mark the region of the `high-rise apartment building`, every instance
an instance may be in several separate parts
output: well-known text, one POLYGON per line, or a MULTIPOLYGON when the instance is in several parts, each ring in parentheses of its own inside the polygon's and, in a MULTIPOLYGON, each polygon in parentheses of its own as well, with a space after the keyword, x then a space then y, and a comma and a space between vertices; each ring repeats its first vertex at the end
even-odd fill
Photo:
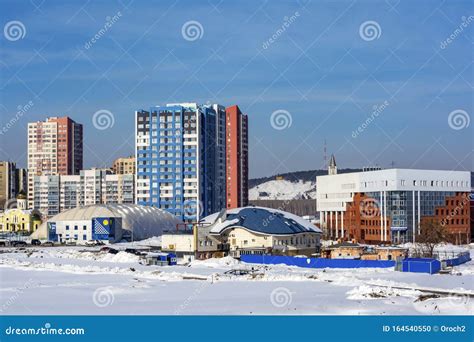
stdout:
POLYGON ((236 105, 227 109, 220 104, 206 105, 199 105, 195 103, 182 103, 153 107, 149 110, 140 110, 136 112, 136 200, 138 204, 155 206, 168 211, 188 222, 193 221, 227 207, 227 194, 232 194, 231 206, 246 205, 248 200, 248 153, 247 116, 242 114, 236 105), (226 182, 232 182, 231 187, 226 187, 226 182), (233 165, 230 170, 226 165, 233 165))
POLYGON ((28 199, 29 207, 33 205, 34 195, 33 188, 35 176, 48 175, 77 175, 82 168, 83 158, 83 130, 82 125, 77 123, 68 117, 52 117, 44 121, 36 122, 28 124, 28 199))
POLYGON ((134 155, 129 157, 123 158, 118 158, 113 162, 112 171, 116 174, 135 174, 135 159, 134 155))
POLYGON ((226 208, 233 208, 248 206, 248 116, 243 114, 237 105, 226 108, 226 208))
POLYGON ((149 111, 141 110, 136 112, 136 152, 137 170, 136 199, 138 204, 157 206, 168 211, 186 221, 194 221, 199 218, 219 210, 223 207, 224 197, 221 192, 225 189, 224 171, 225 167, 224 150, 222 144, 225 140, 225 112, 224 107, 218 105, 200 106, 195 103, 183 103, 181 104, 170 104, 160 107, 152 107, 149 111))
POLYGON ((6 209, 5 207, 10 200, 14 200, 18 192, 18 186, 16 170, 16 165, 14 162, 4 161, 0 161, 0 210, 6 209))
POLYGON ((112 174, 110 170, 104 169, 92 169, 88 170, 82 170, 79 175, 66 175, 34 176, 34 194, 33 208, 38 210, 44 215, 50 217, 55 215, 65 210, 87 205, 98 204, 122 204, 127 203, 131 204, 135 203, 134 194, 135 179, 133 175, 118 175, 112 174))

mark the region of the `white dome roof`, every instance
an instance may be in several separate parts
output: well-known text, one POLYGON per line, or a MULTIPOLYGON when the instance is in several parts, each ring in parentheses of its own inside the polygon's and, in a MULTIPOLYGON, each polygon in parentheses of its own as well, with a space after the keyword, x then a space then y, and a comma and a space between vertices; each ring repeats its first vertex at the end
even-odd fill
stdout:
POLYGON ((97 204, 71 209, 63 212, 47 220, 47 222, 69 221, 80 220, 89 220, 96 217, 122 217, 122 229, 130 231, 133 231, 133 240, 139 240, 146 239, 155 236, 160 236, 164 230, 172 230, 176 229, 176 225, 183 222, 173 215, 161 209, 155 207, 131 204, 97 204))

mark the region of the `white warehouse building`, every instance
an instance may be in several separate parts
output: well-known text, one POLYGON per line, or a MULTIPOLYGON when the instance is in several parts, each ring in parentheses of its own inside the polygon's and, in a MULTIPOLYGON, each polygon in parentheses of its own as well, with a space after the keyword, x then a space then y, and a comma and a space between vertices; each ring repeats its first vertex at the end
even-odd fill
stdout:
POLYGON ((54 216, 45 222, 32 234, 31 238, 48 239, 49 241, 66 242, 74 242, 81 244, 91 240, 96 240, 113 243, 119 241, 125 237, 129 238, 133 241, 141 240, 161 235, 163 231, 175 230, 177 226, 183 222, 171 214, 158 208, 131 204, 97 204, 71 209, 54 216))

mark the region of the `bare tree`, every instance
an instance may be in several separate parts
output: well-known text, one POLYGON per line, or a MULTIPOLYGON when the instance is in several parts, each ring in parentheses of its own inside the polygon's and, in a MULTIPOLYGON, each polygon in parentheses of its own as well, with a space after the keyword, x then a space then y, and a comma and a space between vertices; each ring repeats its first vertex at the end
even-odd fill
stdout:
POLYGON ((423 221, 420 226, 420 232, 416 236, 416 241, 419 248, 420 256, 432 258, 434 254, 434 250, 437 245, 444 242, 448 241, 448 236, 446 228, 442 225, 436 220, 431 220, 427 221, 423 221))

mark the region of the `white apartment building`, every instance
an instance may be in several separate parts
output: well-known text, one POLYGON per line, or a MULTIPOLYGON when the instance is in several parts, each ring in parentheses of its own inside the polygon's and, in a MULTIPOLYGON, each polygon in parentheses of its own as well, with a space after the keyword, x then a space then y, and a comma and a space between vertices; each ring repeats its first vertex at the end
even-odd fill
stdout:
POLYGON ((33 208, 37 209, 44 215, 51 217, 65 210, 92 204, 134 204, 134 175, 119 175, 111 174, 111 170, 101 169, 92 169, 90 170, 82 170, 79 175, 68 175, 36 176, 34 179, 34 188, 35 192, 33 204, 33 208))

